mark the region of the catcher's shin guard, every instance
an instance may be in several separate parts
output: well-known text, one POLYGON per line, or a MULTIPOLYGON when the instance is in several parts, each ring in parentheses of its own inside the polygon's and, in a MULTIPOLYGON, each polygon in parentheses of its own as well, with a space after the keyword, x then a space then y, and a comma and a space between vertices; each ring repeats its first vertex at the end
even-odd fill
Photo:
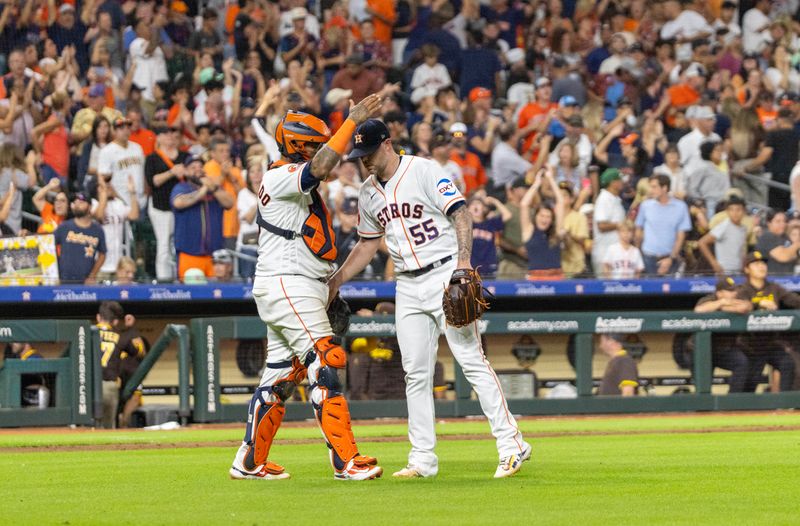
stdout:
POLYGON ((334 468, 338 470, 344 469, 348 462, 359 454, 352 431, 349 409, 338 376, 338 369, 343 369, 346 364, 346 355, 344 349, 334 343, 330 337, 325 337, 315 342, 316 359, 309 367, 309 375, 313 381, 312 402, 316 418, 328 445, 331 450, 331 460, 334 468))
POLYGON ((248 424, 244 440, 248 447, 242 462, 245 469, 251 472, 266 463, 273 440, 282 422, 285 412, 283 401, 271 387, 263 388, 259 387, 254 394, 249 407, 248 424), (267 401, 277 397, 278 401, 267 401))

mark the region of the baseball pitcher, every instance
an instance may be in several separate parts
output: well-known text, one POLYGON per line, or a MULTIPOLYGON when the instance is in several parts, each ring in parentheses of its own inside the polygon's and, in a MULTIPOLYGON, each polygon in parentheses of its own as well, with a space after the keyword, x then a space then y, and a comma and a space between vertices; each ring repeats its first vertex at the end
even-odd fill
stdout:
POLYGON ((444 332, 452 352, 478 396, 483 411, 489 420, 501 460, 494 476, 500 478, 513 475, 531 455, 531 446, 525 442, 508 408, 497 377, 483 353, 476 319, 485 307, 477 275, 471 270, 472 223, 463 197, 454 183, 436 162, 415 156, 395 154, 388 130, 383 122, 371 118, 357 128, 350 159, 360 158, 371 175, 360 188, 358 233, 360 240, 346 261, 329 282, 330 298, 335 297, 339 287, 359 272, 371 261, 384 237, 397 271, 396 324, 406 382, 411 449, 407 466, 393 475, 402 478, 434 476, 438 471, 438 460, 434 450, 436 442, 434 426, 433 377, 439 335, 444 332))

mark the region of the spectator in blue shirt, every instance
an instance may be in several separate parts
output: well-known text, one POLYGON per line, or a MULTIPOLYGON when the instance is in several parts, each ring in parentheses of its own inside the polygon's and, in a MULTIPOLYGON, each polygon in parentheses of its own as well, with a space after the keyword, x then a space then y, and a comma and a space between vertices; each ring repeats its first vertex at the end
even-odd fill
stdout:
POLYGON ((461 52, 461 62, 469 66, 461 69, 460 86, 461 93, 468 94, 474 87, 484 87, 490 89, 496 88, 500 83, 500 74, 502 66, 497 52, 492 49, 485 47, 484 37, 482 33, 476 32, 469 36, 470 46, 461 52))
POLYGON ((73 218, 62 223, 54 233, 58 256, 59 275, 61 282, 94 284, 96 280, 96 275, 104 263, 106 254, 106 245, 104 232, 102 226, 92 219, 90 212, 90 200, 87 194, 78 193, 73 196, 71 206, 73 218))
POLYGON ((315 37, 306 30, 305 24, 307 13, 304 8, 296 8, 292 10, 292 17, 293 31, 281 39, 279 45, 282 59, 287 66, 292 60, 296 60, 303 64, 306 59, 313 59, 317 43, 315 37))
POLYGON ((185 272, 190 268, 198 268, 204 272, 207 277, 213 276, 213 267, 212 254, 217 250, 224 248, 222 232, 223 210, 234 206, 234 199, 228 192, 204 175, 202 158, 195 156, 188 156, 184 162, 187 170, 187 176, 171 190, 170 201, 175 217, 174 243, 178 258, 179 278, 183 279, 185 272))
POLYGON ((512 218, 512 212, 507 208, 495 197, 477 195, 468 200, 468 209, 471 215, 473 223, 473 240, 471 262, 472 267, 478 270, 481 275, 487 277, 492 277, 496 275, 498 266, 497 249, 497 241, 504 230, 504 224, 512 218), (495 208, 494 212, 490 211, 490 207, 495 208))
POLYGON ((62 54, 65 47, 70 46, 74 46, 75 52, 75 57, 82 73, 86 71, 89 65, 88 47, 84 41, 87 34, 87 29, 79 19, 72 4, 64 3, 58 8, 58 16, 55 24, 48 29, 48 35, 56 45, 59 53, 62 54))
POLYGON ((687 233, 692 227, 687 205, 682 201, 670 196, 670 178, 665 175, 654 175, 649 178, 650 192, 651 198, 644 201, 640 206, 636 220, 636 240, 642 251, 645 267, 645 273, 649 275, 662 275, 675 273, 679 268, 681 250, 687 233))
POLYGON ((519 47, 517 41, 519 26, 524 23, 524 14, 521 10, 509 5, 509 0, 494 0, 492 3, 492 20, 498 24, 500 31, 500 39, 504 40, 511 48, 519 47))

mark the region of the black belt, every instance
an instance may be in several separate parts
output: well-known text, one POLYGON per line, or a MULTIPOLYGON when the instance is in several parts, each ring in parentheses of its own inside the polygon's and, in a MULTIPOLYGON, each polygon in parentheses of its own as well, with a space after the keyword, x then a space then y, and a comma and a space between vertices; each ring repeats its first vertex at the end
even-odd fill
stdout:
POLYGON ((423 275, 432 270, 438 268, 442 266, 454 258, 450 255, 426 266, 416 270, 408 271, 401 272, 401 274, 408 275, 413 277, 417 277, 423 275))

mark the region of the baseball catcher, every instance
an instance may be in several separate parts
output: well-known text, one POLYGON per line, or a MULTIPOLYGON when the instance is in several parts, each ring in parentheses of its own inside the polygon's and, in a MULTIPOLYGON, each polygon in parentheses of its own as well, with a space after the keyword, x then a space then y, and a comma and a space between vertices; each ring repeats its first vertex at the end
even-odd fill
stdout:
POLYGON ((262 320, 266 324, 268 344, 266 366, 248 409, 248 421, 244 438, 229 471, 233 479, 285 480, 289 475, 282 466, 270 461, 271 445, 285 415, 285 402, 290 399, 298 383, 308 377, 310 402, 329 451, 329 456, 335 480, 369 480, 381 476, 382 470, 375 458, 360 455, 351 427, 350 412, 338 374, 346 367, 346 352, 332 337, 347 330, 349 310, 342 299, 334 309, 336 323, 333 327, 326 311, 329 290, 323 279, 331 274, 337 253, 330 215, 318 190, 319 184, 326 178, 345 152, 357 125, 379 110, 382 99, 374 94, 351 106, 348 117, 336 133, 332 134, 325 123, 315 116, 290 110, 276 128, 275 137, 282 156, 265 175, 259 190, 256 220, 260 228, 257 266, 253 286, 253 297, 262 320))

